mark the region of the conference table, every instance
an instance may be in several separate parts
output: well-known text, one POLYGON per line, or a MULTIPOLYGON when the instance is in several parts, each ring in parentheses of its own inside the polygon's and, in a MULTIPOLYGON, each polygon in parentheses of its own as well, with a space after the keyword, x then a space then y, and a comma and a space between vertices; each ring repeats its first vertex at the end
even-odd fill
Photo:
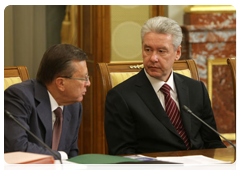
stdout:
POLYGON ((140 154, 142 155, 152 157, 167 157, 184 156, 197 155, 201 155, 205 156, 219 160, 226 161, 231 161, 231 163, 234 163, 236 159, 236 152, 234 148, 232 147, 228 147, 226 148, 208 149, 197 150, 179 151, 162 152, 150 153, 140 154))

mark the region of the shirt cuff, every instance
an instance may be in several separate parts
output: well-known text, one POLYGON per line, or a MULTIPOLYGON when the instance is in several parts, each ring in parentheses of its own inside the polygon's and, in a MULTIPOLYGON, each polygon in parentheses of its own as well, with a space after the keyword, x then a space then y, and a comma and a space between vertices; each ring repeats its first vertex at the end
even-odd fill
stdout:
POLYGON ((67 160, 68 159, 68 155, 63 151, 57 151, 59 152, 61 156, 61 160, 67 160))

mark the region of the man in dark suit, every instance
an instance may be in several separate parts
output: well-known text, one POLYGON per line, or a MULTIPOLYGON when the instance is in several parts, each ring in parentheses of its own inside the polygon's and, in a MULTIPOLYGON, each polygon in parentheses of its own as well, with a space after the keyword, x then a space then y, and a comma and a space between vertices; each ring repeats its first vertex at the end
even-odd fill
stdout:
POLYGON ((220 148, 225 146, 217 135, 196 119, 182 109, 182 106, 185 105, 212 127, 216 129, 216 125, 207 90, 203 83, 173 72, 173 68, 174 61, 179 60, 181 53, 182 32, 180 26, 173 20, 163 17, 155 17, 147 21, 143 26, 141 31, 142 41, 142 52, 144 68, 136 75, 115 87, 108 92, 105 105, 105 129, 109 151, 110 154, 122 155, 125 154, 134 154, 156 152, 195 149, 220 148), (170 90, 170 98, 167 98, 162 90, 163 87, 168 87, 170 90))
MULTIPOLYGON (((4 93, 4 109, 12 113, 16 119, 51 148, 52 147, 55 153, 59 155, 63 159, 67 159, 78 155, 78 148, 77 143, 78 139, 78 135, 82 114, 82 106, 81 102, 90 84, 86 62, 87 58, 86 54, 80 49, 74 46, 67 44, 60 44, 50 47, 45 53, 39 67, 36 80, 34 78, 21 83, 10 86, 4 93), (61 124, 59 140, 55 140, 58 142, 53 142, 53 134, 58 117, 54 114, 54 110, 59 107, 62 112, 63 119, 60 124, 61 124)), ((52 155, 51 153, 23 129, 12 120, 6 116, 4 118, 4 152, 20 151, 52 155)))

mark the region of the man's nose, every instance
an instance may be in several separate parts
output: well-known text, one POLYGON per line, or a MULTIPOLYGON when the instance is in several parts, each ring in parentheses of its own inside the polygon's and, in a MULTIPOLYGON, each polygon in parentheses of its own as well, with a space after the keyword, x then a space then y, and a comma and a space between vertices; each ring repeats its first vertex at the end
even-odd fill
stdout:
POLYGON ((91 84, 90 80, 89 78, 87 82, 86 80, 86 86, 88 86, 88 88, 91 84))
POLYGON ((151 61, 156 62, 158 61, 158 56, 156 52, 153 52, 151 57, 151 61))

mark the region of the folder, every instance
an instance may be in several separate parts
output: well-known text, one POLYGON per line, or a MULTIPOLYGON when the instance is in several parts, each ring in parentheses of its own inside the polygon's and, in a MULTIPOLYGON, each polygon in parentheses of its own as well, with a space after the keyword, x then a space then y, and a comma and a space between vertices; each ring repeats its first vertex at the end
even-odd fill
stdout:
POLYGON ((128 169, 135 169, 152 168, 163 167, 178 166, 182 166, 184 165, 180 163, 176 163, 161 161, 155 161, 157 160, 151 161, 142 161, 137 159, 133 159, 121 156, 117 156, 100 154, 82 154, 67 160, 69 161, 85 165, 89 166, 88 167, 88 169, 94 169, 99 170, 97 169, 108 170, 128 169))
POLYGON ((128 162, 143 162, 140 160, 138 160, 124 157, 120 156, 107 155, 101 154, 82 154, 84 155, 79 155, 72 158, 68 159, 68 161, 81 164, 112 164, 128 162))

